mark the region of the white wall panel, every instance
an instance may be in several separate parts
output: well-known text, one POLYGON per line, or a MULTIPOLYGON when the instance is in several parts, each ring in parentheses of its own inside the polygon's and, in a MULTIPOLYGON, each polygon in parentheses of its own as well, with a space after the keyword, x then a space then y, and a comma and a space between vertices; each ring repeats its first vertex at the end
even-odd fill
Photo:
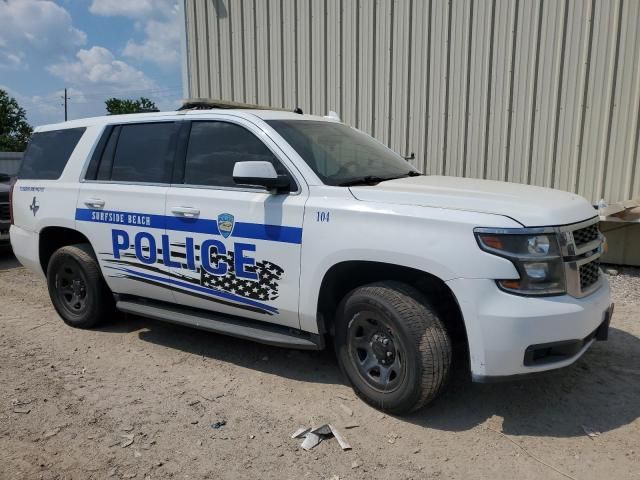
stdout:
POLYGON ((373 135, 402 155, 416 154, 413 164, 427 173, 496 179, 550 186, 580 193, 595 202, 602 197, 612 202, 640 195, 640 4, 635 0, 185 0, 188 88, 190 97, 211 97, 290 108, 300 107, 306 112, 323 115, 335 109, 344 121, 373 135))
POLYGON ((485 161, 488 150, 487 136, 489 124, 489 116, 491 109, 489 94, 492 76, 493 52, 496 1, 474 1, 474 13, 471 24, 472 32, 471 56, 470 67, 472 74, 469 85, 469 109, 467 133, 467 150, 463 175, 476 178, 483 178, 486 174, 485 161))

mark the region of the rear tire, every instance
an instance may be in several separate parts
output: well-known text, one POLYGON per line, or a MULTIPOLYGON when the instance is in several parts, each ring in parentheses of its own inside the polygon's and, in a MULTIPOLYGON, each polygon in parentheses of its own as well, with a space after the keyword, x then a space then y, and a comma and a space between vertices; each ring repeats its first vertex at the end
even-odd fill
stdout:
POLYGON ((89 244, 77 244, 63 247, 55 251, 50 259, 47 270, 47 280, 50 297, 56 310, 65 323, 73 327, 86 329, 95 327, 113 317, 115 313, 115 303, 112 295, 102 276, 100 268, 89 244))
POLYGON ((336 320, 335 346, 340 366, 358 396, 374 407, 395 414, 403 414, 422 408, 441 392, 447 381, 451 365, 452 351, 451 340, 437 313, 419 291, 401 282, 387 281, 363 286, 349 293, 341 303, 336 320))

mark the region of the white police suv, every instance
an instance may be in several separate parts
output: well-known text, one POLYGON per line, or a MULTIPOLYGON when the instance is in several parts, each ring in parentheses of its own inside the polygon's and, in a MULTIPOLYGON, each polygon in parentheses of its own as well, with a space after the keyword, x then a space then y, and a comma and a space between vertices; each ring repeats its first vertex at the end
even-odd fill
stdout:
POLYGON ((120 311, 291 348, 322 349, 330 339, 346 376, 359 396, 374 406, 397 414, 417 409, 433 399, 447 382, 454 357, 468 360, 473 380, 490 382, 570 365, 596 340, 606 340, 612 310, 608 285, 598 266, 603 244, 594 209, 585 199, 567 192, 500 182, 422 175, 401 157, 367 135, 332 118, 266 110, 214 109, 91 118, 37 128, 12 191, 11 244, 22 264, 46 276, 52 302, 62 319, 72 327, 89 328, 113 318, 120 311), (455 345, 464 354, 452 356, 455 345))

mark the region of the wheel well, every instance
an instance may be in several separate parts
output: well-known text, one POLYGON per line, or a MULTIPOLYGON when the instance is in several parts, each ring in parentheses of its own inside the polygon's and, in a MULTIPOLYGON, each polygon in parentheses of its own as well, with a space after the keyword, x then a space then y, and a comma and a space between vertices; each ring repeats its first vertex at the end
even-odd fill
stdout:
POLYGON ((455 344, 463 342, 466 348, 467 344, 466 331, 462 314, 454 295, 447 285, 441 279, 423 271, 407 267, 379 262, 361 261, 349 261, 334 265, 325 275, 321 285, 318 306, 318 316, 321 332, 333 335, 335 314, 340 302, 349 292, 358 287, 375 282, 393 280, 399 281, 412 286, 425 295, 444 323, 455 344))
POLYGON ((46 274, 49 261, 54 252, 60 248, 66 246, 81 243, 90 243, 86 236, 75 230, 63 227, 46 227, 40 232, 39 239, 39 260, 44 273, 46 274))

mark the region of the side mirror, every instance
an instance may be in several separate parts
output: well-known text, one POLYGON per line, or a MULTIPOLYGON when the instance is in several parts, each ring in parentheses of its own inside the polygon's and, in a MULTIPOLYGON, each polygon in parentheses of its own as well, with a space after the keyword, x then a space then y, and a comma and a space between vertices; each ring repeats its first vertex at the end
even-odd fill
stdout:
POLYGON ((6 182, 10 181, 12 177, 9 175, 5 173, 0 173, 0 182, 6 182))
POLYGON ((289 191, 290 186, 290 182, 288 177, 284 175, 278 175, 272 163, 265 161, 246 161, 242 162, 238 162, 234 165, 233 174, 234 182, 241 185, 260 186, 275 192, 289 191))

